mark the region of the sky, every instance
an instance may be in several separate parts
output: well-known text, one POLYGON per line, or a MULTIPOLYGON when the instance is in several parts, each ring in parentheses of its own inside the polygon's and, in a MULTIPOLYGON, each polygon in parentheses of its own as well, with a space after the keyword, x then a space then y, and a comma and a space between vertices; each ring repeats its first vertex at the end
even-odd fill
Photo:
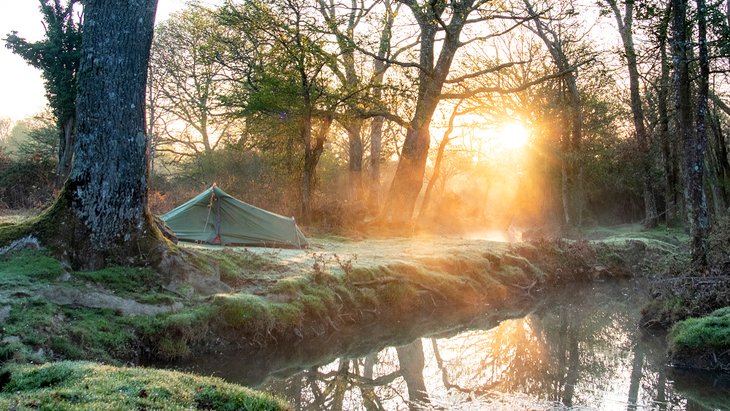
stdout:
MULTIPOLYGON (((0 50, 0 117, 9 117, 16 121, 31 116, 44 110, 46 103, 45 93, 40 71, 28 65, 4 46, 4 41, 1 41, 0 50)), ((3 11, 0 15, 0 39, 4 39, 11 31, 16 30, 20 36, 32 41, 42 39, 44 32, 38 0, 16 0, 3 5, 3 11)), ((157 21, 164 20, 174 11, 184 8, 186 0, 158 0, 157 21)))

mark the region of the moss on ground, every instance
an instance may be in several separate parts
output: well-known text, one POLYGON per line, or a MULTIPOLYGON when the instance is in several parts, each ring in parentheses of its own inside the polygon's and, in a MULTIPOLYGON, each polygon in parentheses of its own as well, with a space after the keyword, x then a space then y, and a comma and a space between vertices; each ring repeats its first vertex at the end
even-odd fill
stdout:
MULTIPOLYGON (((0 361, 45 361, 55 358, 90 359, 109 361, 137 357, 138 345, 136 332, 147 319, 143 317, 123 317, 113 310, 53 305, 40 295, 41 291, 56 284, 86 288, 85 281, 74 280, 72 276, 64 279, 65 269, 58 261, 41 251, 25 250, 0 258, 0 304, 5 315, 2 320, 2 337, 0 341, 0 361)), ((116 274, 123 277, 125 273, 116 269, 116 274)))
POLYGON ((714 369, 730 369, 730 306, 715 311, 706 316, 689 318, 674 325, 668 337, 669 344, 670 362, 678 367, 687 368, 714 369))
POLYGON ((637 240, 645 242, 657 241, 663 243, 675 245, 685 245, 689 240, 688 234, 681 228, 658 226, 650 229, 646 229, 639 224, 624 224, 626 225, 613 226, 609 227, 605 226, 598 226, 584 229, 583 236, 588 239, 600 240, 609 242, 621 240, 637 240))
POLYGON ((59 362, 40 365, 12 365, 3 369, 0 378, 0 408, 21 410, 26 409, 52 410, 153 409, 178 410, 203 409, 228 410, 286 410, 290 408, 285 402, 267 394, 259 393, 243 387, 227 383, 217 378, 196 376, 184 373, 140 368, 123 368, 87 362, 59 362))

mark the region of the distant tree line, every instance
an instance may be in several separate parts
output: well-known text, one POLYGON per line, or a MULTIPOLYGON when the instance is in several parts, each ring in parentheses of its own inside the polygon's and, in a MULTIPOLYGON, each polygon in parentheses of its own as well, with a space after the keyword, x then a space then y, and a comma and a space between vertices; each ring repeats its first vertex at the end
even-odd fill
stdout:
MULTIPOLYGON (((502 225, 556 224, 568 234, 594 222, 622 220, 619 209, 648 226, 686 224, 691 233, 693 261, 706 264, 705 238, 713 222, 727 215, 729 162, 726 131, 730 109, 724 101, 730 29, 729 4, 702 0, 599 1, 600 15, 594 21, 581 1, 517 0, 502 4, 484 0, 437 2, 378 0, 345 4, 303 0, 227 2, 216 9, 193 3, 157 27, 149 66, 143 54, 123 70, 145 70, 144 75, 105 68, 144 88, 144 98, 104 100, 107 105, 131 106, 130 119, 147 109, 124 133, 84 113, 117 83, 98 71, 97 60, 84 62, 83 48, 93 47, 89 16, 105 20, 113 7, 92 1, 40 0, 47 38, 31 43, 12 32, 5 44, 43 72, 50 105, 58 131, 57 185, 127 193, 97 218, 125 217, 111 226, 128 226, 129 209, 145 208, 148 166, 154 164, 153 183, 173 191, 172 181, 188 181, 190 188, 220 177, 270 195, 269 201, 314 224, 329 204, 352 222, 397 225, 461 218, 484 218, 485 210, 500 209, 502 225), (523 156, 499 154, 474 130, 496 126, 506 119, 518 119, 533 131, 531 143, 523 156), (139 186, 95 175, 103 164, 138 180, 139 186), (143 145, 142 161, 136 148, 128 147, 124 163, 108 163, 105 156, 122 145, 143 145), (615 29, 615 44, 597 44, 595 32, 597 26, 615 29), (517 187, 510 196, 494 197, 498 185, 517 187), (100 77, 80 78, 85 65, 100 77)), ((155 1, 127 1, 115 7, 142 6, 139 17, 146 25, 154 14, 155 1)), ((117 107, 105 115, 114 120, 123 111, 117 107)), ((111 54, 132 52, 123 45, 111 54)))

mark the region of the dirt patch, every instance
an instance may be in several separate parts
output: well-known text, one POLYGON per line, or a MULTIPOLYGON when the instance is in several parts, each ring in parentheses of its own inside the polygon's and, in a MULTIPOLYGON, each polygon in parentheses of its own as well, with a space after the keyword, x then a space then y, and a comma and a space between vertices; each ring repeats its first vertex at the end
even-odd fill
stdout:
POLYGON ((74 288, 62 287, 51 287, 41 291, 42 295, 51 303, 62 306, 78 306, 92 308, 112 309, 121 314, 130 316, 137 315, 155 315, 159 314, 179 311, 183 308, 183 304, 179 302, 167 305, 161 305, 143 304, 133 300, 98 292, 91 292, 74 288))

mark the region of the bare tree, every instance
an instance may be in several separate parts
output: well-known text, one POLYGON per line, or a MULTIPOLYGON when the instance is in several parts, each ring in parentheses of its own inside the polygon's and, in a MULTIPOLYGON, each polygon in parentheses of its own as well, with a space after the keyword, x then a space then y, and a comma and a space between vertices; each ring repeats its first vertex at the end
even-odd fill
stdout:
POLYGON ((567 101, 569 114, 563 118, 567 126, 563 129, 566 134, 562 137, 561 188, 564 223, 569 227, 581 227, 584 198, 583 187, 583 171, 579 158, 583 136, 583 117, 580 91, 578 87, 578 72, 570 69, 576 65, 571 61, 569 44, 576 41, 566 37, 566 32, 562 26, 553 26, 553 22, 560 19, 543 18, 529 0, 523 0, 529 14, 534 17, 527 26, 543 41, 549 52, 555 65, 561 73, 565 73, 561 79, 561 93, 567 101))
POLYGON ((232 137, 230 131, 235 128, 236 122, 229 117, 225 108, 220 105, 219 97, 226 86, 222 76, 224 68, 216 58, 216 39, 220 30, 210 11, 197 6, 191 6, 162 23, 156 29, 150 66, 151 80, 150 93, 155 99, 155 125, 161 137, 157 150, 171 154, 176 159, 212 152, 232 137))
POLYGON ((640 150, 642 169, 642 185, 645 213, 644 225, 648 228, 656 227, 657 223, 657 212, 651 185, 651 165, 649 157, 649 148, 648 133, 646 128, 640 90, 640 74, 638 70, 637 55, 633 37, 634 0, 623 2, 624 8, 622 12, 616 0, 604 0, 610 7, 614 15, 622 41, 624 50, 623 55, 625 59, 629 76, 630 101, 636 138, 640 150))
POLYGON ((400 65, 417 69, 417 97, 413 114, 409 122, 398 165, 385 206, 384 215, 397 222, 408 222, 411 218, 417 198, 421 190, 431 140, 429 129, 433 115, 441 99, 442 90, 458 50, 469 42, 459 39, 465 26, 483 19, 477 11, 482 12, 489 1, 485 0, 460 0, 449 2, 419 2, 415 0, 402 1, 410 10, 419 28, 418 61, 400 65))

